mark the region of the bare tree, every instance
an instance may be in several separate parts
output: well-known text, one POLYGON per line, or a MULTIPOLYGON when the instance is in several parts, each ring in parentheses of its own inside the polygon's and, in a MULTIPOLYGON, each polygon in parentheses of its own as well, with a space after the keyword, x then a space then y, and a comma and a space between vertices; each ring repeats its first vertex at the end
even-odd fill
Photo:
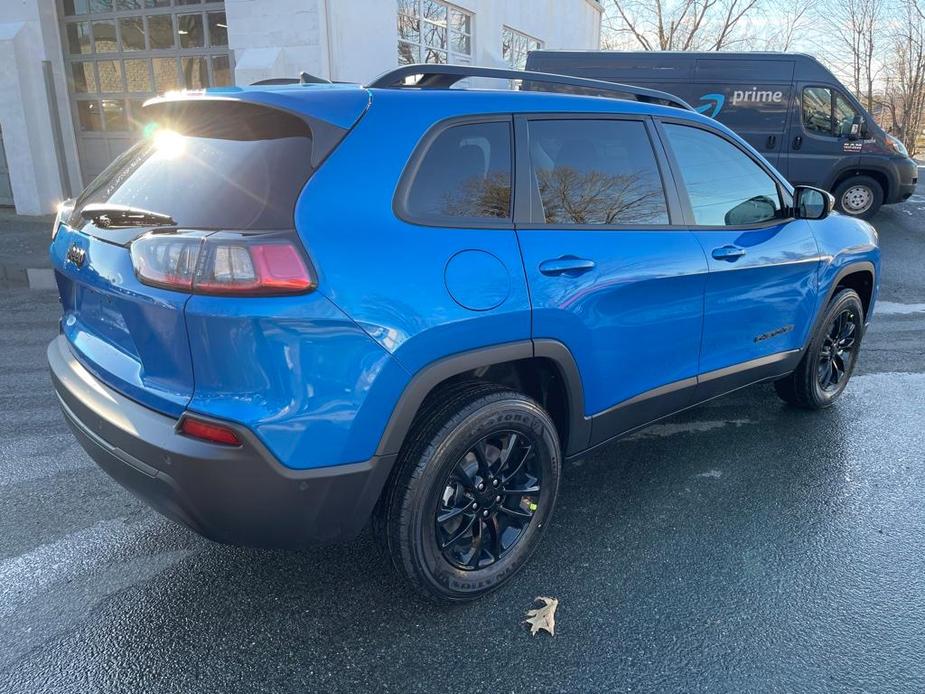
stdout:
POLYGON ((815 19, 814 14, 818 0, 796 0, 790 4, 780 3, 762 13, 761 23, 764 28, 761 45, 765 50, 786 52, 793 50, 799 39, 803 38, 809 31, 815 19))
POLYGON ((661 50, 674 50, 679 51, 696 50, 719 51, 747 41, 749 28, 748 19, 755 14, 762 0, 605 0, 605 30, 614 40, 605 40, 605 47, 612 48, 618 46, 607 44, 621 43, 648 51, 661 50))
POLYGON ((822 44, 821 51, 838 72, 842 73, 851 88, 868 110, 873 110, 875 85, 882 67, 879 57, 882 49, 881 39, 886 17, 885 0, 828 0, 817 7, 816 14, 822 27, 826 28, 824 38, 830 39, 822 44))
POLYGON ((889 62, 889 77, 884 88, 884 102, 890 118, 893 134, 900 139, 913 156, 917 153, 917 142, 925 127, 925 9, 919 0, 900 0, 898 16, 893 17, 895 28, 892 34, 892 56, 889 62))

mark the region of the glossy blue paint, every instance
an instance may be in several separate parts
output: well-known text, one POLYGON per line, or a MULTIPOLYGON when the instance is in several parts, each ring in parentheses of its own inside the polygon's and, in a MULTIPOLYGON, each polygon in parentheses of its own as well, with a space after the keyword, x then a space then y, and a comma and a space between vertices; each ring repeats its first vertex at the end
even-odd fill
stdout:
POLYGON ((704 305, 704 322, 700 369, 702 373, 723 368, 771 354, 801 348, 815 316, 817 289, 817 273, 820 261, 817 245, 809 221, 794 220, 756 230, 728 230, 719 229, 697 230, 695 234, 707 257, 709 268, 704 305), (743 251, 742 255, 727 260, 714 258, 713 250, 732 246, 743 251))
POLYGON ((298 296, 249 299, 193 295, 185 310, 196 389, 188 410, 240 423, 252 429, 280 460, 295 469, 329 466, 371 458, 392 410, 380 403, 396 402, 409 376, 369 335, 318 292, 298 296), (362 407, 368 400, 373 406, 362 407))
POLYGON ((868 262, 874 265, 873 291, 868 313, 864 319, 869 320, 874 311, 879 290, 881 257, 876 229, 868 223, 838 214, 834 214, 823 220, 811 222, 812 228, 820 250, 821 260, 819 272, 819 293, 817 297, 816 308, 817 312, 822 310, 829 289, 842 271, 856 264, 868 262))
POLYGON ((149 407, 176 416, 186 409, 249 426, 285 466, 302 469, 365 461, 373 455, 395 407, 414 375, 441 359, 470 350, 534 338, 560 340, 576 358, 584 391, 584 415, 593 415, 647 391, 763 355, 800 347, 839 270, 862 259, 880 267, 875 235, 867 224, 835 215, 817 222, 790 222, 758 230, 622 229, 595 230, 515 228, 511 222, 490 228, 437 227, 408 223, 391 207, 399 179, 418 142, 436 122, 461 116, 524 113, 618 113, 686 118, 728 131, 704 116, 644 103, 540 92, 364 90, 355 86, 244 88, 179 98, 239 99, 305 113, 352 130, 303 188, 293 219, 318 277, 317 290, 297 297, 249 298, 195 296, 139 285, 126 250, 64 227, 50 248, 64 307, 64 330, 81 360, 104 382, 149 407), (73 242, 88 251, 85 268, 70 267, 64 257, 73 242), (746 251, 734 261, 713 258, 713 249, 729 246, 746 251), (755 340, 789 324, 793 329, 755 340))
POLYGON ((510 292, 510 271, 500 259, 493 255, 479 250, 463 250, 451 257, 446 266, 444 275, 447 290, 451 297, 464 308, 476 311, 486 311, 498 307, 506 299, 510 292))
POLYGON ((698 375, 698 369, 707 263, 697 239, 687 230, 563 230, 527 229, 518 231, 534 308, 533 337, 557 339, 569 347, 581 372, 585 401, 585 415, 592 415, 653 388, 698 375), (571 254, 594 261, 595 267, 577 277, 544 275, 540 270, 542 262, 571 254))
POLYGON ((62 327, 80 361, 102 381, 148 407, 176 416, 182 413, 193 394, 193 380, 183 309, 189 295, 142 285, 135 276, 128 251, 123 247, 107 243, 62 225, 49 250, 63 308, 62 327), (84 264, 80 267, 64 259, 72 244, 86 251, 84 264))
MULTIPOLYGON (((328 297, 413 374, 430 363, 454 353, 530 338, 530 306, 520 253, 513 227, 494 229, 430 227, 408 223, 394 214, 392 204, 397 182, 418 141, 435 122, 472 112, 499 112, 490 94, 457 100, 446 94, 417 94, 421 103, 410 109, 407 94, 374 89, 371 108, 310 181, 296 207, 296 226, 320 274, 318 291, 328 297), (473 311, 454 300, 447 289, 445 270, 449 259, 472 248, 491 254, 507 268, 508 293, 501 303, 488 310, 473 311)), ((497 287, 475 282, 465 296, 466 304, 480 307, 498 304, 497 287)))

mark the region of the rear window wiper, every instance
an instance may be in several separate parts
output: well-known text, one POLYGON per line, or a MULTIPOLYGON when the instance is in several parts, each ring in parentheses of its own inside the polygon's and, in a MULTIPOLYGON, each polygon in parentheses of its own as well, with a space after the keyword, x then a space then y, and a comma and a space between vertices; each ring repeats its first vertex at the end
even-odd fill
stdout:
POLYGON ((83 219, 94 222, 98 226, 102 228, 144 226, 176 226, 176 222, 170 215, 166 214, 123 205, 103 203, 90 203, 83 207, 80 214, 83 219))

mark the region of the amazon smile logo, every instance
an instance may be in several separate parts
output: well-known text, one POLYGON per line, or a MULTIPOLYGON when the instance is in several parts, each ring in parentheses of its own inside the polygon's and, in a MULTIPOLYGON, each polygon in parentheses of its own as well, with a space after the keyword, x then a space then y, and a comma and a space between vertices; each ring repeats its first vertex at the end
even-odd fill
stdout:
POLYGON ((705 102, 695 108, 697 112, 708 116, 714 118, 718 115, 724 105, 725 99, 724 94, 710 93, 700 97, 700 102, 705 102))

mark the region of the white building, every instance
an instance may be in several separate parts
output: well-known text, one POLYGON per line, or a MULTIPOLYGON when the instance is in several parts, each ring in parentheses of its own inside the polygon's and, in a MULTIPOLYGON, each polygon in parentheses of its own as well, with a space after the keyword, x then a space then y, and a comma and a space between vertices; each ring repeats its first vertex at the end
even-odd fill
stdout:
POLYGON ((600 37, 601 6, 593 0, 361 0, 0 0, 0 205, 14 204, 20 214, 49 213, 61 199, 76 193, 136 138, 136 115, 141 104, 151 96, 171 89, 251 83, 260 79, 297 76, 302 70, 331 80, 365 82, 388 69, 407 62, 442 62, 521 67, 530 48, 598 48, 600 37))

